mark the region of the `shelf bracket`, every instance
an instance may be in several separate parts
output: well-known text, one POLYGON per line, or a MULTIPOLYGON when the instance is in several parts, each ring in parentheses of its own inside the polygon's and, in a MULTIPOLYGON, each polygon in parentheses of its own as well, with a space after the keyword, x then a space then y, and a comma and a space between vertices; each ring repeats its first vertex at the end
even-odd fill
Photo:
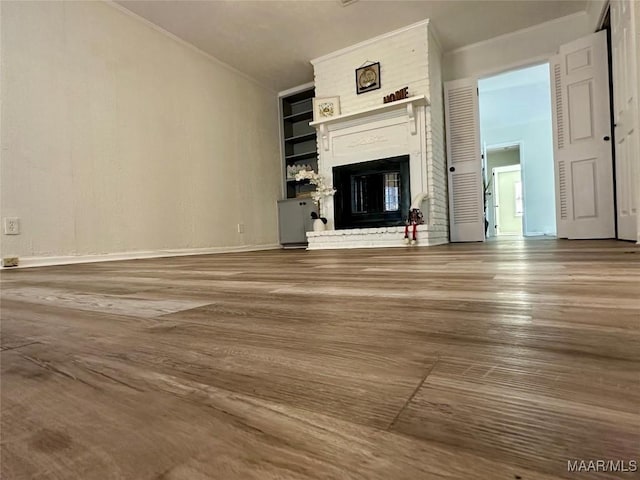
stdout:
POLYGON ((329 141, 328 136, 327 127, 325 124, 321 124, 320 127, 320 132, 322 144, 324 150, 327 151, 329 150, 329 141))
POLYGON ((417 131, 417 127, 416 123, 415 112, 414 108, 413 103, 407 103, 406 105, 407 115, 409 118, 409 126, 411 135, 416 135, 417 131))

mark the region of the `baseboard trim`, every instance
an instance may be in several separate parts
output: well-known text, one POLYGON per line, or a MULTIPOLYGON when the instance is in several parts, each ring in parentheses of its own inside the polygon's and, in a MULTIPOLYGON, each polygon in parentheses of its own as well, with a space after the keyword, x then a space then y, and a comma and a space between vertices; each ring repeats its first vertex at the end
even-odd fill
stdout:
POLYGON ((139 251, 107 254, 40 257, 20 257, 18 267, 0 267, 3 270, 49 266, 115 261, 170 257, 213 254, 246 252, 266 250, 273 250, 282 248, 280 244, 269 244, 265 245, 253 245, 233 247, 217 247, 185 249, 174 249, 147 251, 139 251))

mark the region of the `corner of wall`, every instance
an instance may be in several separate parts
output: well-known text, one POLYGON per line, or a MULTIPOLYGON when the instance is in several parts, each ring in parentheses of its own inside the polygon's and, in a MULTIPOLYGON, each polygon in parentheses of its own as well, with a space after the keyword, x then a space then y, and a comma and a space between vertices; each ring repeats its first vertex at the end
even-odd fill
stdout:
POLYGON ((428 176, 430 180, 429 193, 432 199, 429 204, 429 221, 434 227, 444 229, 448 233, 448 178, 446 171, 445 127, 444 110, 444 100, 442 74, 442 51, 436 36, 429 26, 428 42, 428 62, 429 88, 430 106, 427 113, 428 117, 428 129, 427 133, 428 145, 428 176))
POLYGON ((605 16, 609 4, 609 0, 588 0, 586 8, 587 21, 587 25, 590 30, 589 34, 597 31, 601 26, 605 16))

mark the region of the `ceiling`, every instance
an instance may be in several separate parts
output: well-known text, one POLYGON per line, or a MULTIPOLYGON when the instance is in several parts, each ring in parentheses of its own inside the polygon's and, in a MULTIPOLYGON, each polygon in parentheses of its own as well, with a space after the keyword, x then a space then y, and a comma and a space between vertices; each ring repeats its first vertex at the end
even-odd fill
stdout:
POLYGON ((116 0, 120 5, 190 43, 207 53, 260 81, 273 90, 278 91, 311 81, 314 75, 309 60, 424 19, 430 19, 445 52, 586 9, 588 0, 559 1, 555 0, 447 0, 441 1, 361 0, 343 7, 341 0, 220 0, 202 1, 180 0, 155 1, 139 0, 116 0))

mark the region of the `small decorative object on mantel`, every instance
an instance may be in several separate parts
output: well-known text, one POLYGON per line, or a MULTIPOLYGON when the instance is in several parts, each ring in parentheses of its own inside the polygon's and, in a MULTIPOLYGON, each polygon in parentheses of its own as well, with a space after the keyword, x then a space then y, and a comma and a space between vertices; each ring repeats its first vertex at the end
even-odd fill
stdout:
POLYGON ((409 97, 408 91, 408 87, 405 87, 401 89, 384 97, 383 99, 383 103, 388 103, 393 102, 399 100, 405 99, 409 97))
POLYGON ((316 190, 311 192, 311 197, 316 205, 317 209, 317 212, 312 212, 311 216, 314 220, 313 227, 315 231, 323 231, 327 222, 327 219, 321 215, 321 200, 325 197, 333 196, 337 191, 331 186, 326 184, 323 176, 311 170, 305 170, 297 173, 295 178, 299 181, 308 179, 311 184, 316 186, 316 190))
POLYGON ((380 63, 366 62, 364 65, 356 69, 355 73, 356 79, 356 93, 361 94, 381 88, 380 63))
POLYGON ((336 116, 340 114, 340 97, 335 97, 313 98, 313 102, 314 120, 320 120, 322 119, 336 116))

